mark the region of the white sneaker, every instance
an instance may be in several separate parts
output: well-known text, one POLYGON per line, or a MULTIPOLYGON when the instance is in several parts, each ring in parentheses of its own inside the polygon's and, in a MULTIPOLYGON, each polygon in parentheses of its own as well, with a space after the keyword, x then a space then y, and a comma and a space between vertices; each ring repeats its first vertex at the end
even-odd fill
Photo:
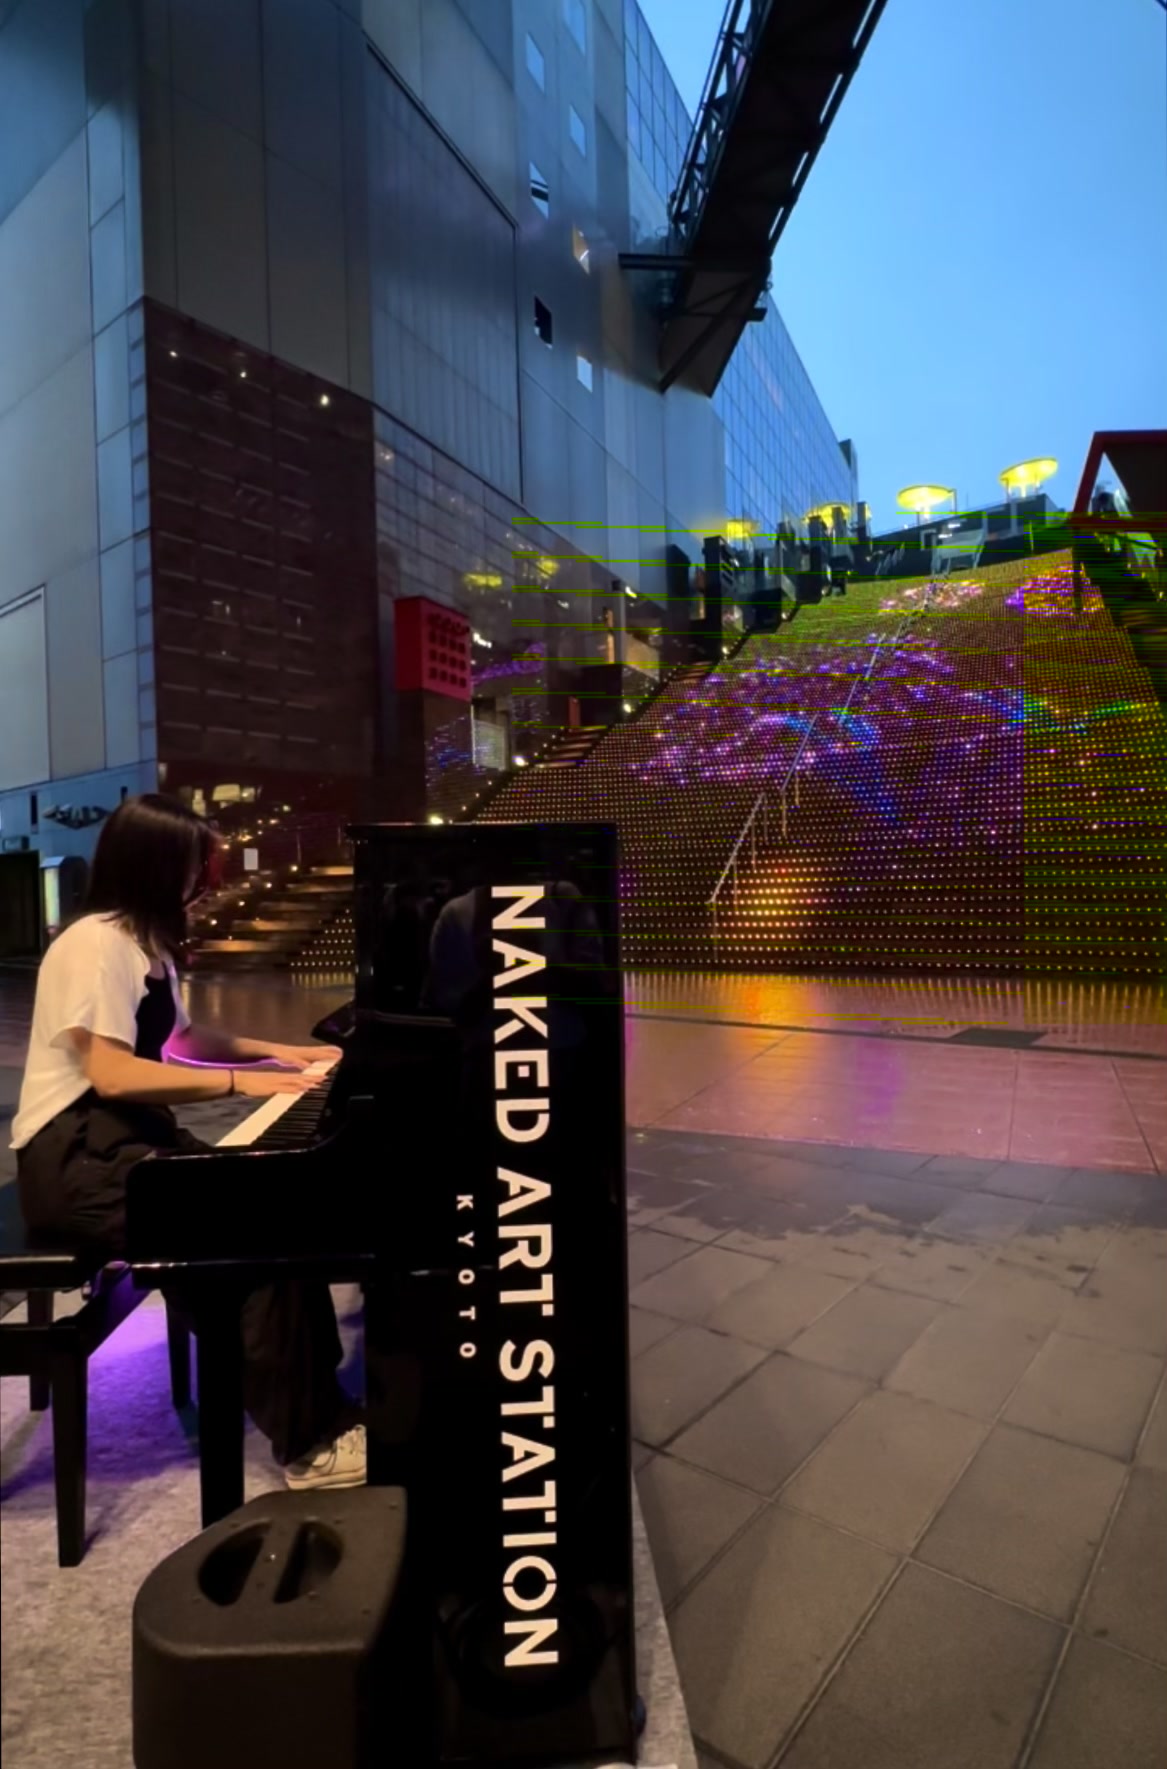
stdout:
POLYGON ((284 1471, 287 1486, 294 1491, 354 1487, 365 1483, 367 1468, 366 1433, 364 1424, 354 1426, 342 1434, 333 1442, 319 1446, 305 1456, 287 1465, 284 1471))

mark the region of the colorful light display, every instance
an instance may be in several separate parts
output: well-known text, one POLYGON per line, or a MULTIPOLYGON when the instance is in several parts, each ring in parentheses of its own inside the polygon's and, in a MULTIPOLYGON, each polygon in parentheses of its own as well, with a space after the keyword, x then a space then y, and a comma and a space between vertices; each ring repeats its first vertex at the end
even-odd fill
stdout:
POLYGON ((612 820, 621 828, 624 857, 622 891, 627 961, 637 965, 723 966, 735 969, 920 969, 1156 975, 1165 970, 1164 895, 1167 884, 1167 725, 1128 644, 1091 589, 1075 614, 1070 560, 1061 554, 970 575, 928 594, 921 585, 856 587, 846 601, 805 608, 789 630, 753 637, 734 659, 700 678, 675 681, 640 717, 613 730, 578 769, 535 770, 508 786, 484 814, 491 820, 612 820), (712 939, 707 901, 753 802, 766 789, 771 835, 712 939), (788 797, 787 838, 778 841, 780 789, 806 732, 797 811, 788 797), (842 704, 875 650, 914 609, 919 614, 896 646, 885 646, 845 717, 842 704))

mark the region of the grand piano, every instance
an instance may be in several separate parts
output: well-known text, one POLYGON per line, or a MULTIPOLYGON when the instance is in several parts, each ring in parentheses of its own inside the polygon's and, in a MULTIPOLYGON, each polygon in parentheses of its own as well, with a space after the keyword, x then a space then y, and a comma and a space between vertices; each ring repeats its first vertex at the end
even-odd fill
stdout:
POLYGON ((370 1482, 405 1486, 409 1503, 408 1585, 426 1651, 429 1762, 499 1765, 635 1758, 624 1156, 623 1039, 614 830, 599 825, 354 828, 357 977, 352 1007, 317 1030, 343 1052, 308 1094, 268 1100, 212 1153, 152 1158, 130 1174, 127 1205, 128 1260, 144 1282, 180 1279, 197 1317, 203 1524, 215 1521, 242 1503, 242 1406, 239 1311, 247 1290, 276 1276, 308 1275, 363 1285, 370 1482))

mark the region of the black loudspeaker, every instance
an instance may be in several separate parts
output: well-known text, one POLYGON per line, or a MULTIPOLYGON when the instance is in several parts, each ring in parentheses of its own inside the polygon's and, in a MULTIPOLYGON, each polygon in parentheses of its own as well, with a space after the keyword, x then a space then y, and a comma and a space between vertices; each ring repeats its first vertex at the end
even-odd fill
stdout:
POLYGON ((404 1658, 398 1623, 406 1518, 405 1495, 398 1488, 372 1487, 310 1494, 276 1493, 256 1499, 179 1549, 153 1570, 138 1592, 133 1611, 133 1758, 138 1769, 366 1769, 385 1758, 385 1738, 403 1741, 418 1703, 414 1677, 404 1658))

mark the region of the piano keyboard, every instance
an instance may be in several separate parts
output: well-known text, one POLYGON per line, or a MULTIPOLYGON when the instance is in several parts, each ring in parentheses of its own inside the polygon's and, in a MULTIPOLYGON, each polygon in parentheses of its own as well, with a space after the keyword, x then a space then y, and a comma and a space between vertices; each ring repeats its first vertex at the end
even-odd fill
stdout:
POLYGON ((300 1146, 311 1139, 328 1094, 322 1084, 339 1059, 330 1056, 308 1066, 302 1073, 316 1079, 316 1084, 304 1094, 286 1093, 274 1094, 263 1101, 245 1120, 219 1139, 218 1148, 256 1146, 262 1140, 262 1147, 274 1148, 300 1146))

